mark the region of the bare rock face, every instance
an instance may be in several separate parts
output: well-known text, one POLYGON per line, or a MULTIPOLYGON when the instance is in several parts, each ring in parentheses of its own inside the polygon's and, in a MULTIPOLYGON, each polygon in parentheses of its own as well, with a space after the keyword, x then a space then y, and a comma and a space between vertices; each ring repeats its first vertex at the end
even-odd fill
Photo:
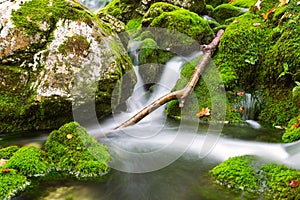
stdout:
POLYGON ((122 75, 131 69, 132 65, 128 56, 119 39, 108 26, 104 25, 93 13, 73 1, 57 0, 17 0, 13 1, 7 0, 2 0, 0 4, 0 73, 1 95, 0 106, 1 111, 0 120, 6 122, 0 126, 0 132, 12 130, 27 129, 55 128, 72 119, 72 102, 80 105, 93 98, 98 106, 97 113, 100 117, 111 112, 111 95, 115 85, 122 75))

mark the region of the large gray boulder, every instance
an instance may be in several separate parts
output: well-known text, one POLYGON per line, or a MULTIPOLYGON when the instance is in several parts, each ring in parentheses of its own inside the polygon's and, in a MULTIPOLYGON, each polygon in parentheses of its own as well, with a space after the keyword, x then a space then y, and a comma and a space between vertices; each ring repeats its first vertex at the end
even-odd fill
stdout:
POLYGON ((34 0, 29 1, 17 0, 13 1, 3 0, 0 5, 0 82, 1 86, 0 115, 0 132, 15 130, 33 129, 56 128, 65 123, 72 120, 72 103, 79 106, 91 99, 96 102, 96 107, 98 118, 111 112, 111 96, 116 84, 124 73, 131 70, 132 66, 130 59, 118 38, 109 27, 105 26, 94 14, 77 3, 73 1, 58 0, 54 1, 34 0))

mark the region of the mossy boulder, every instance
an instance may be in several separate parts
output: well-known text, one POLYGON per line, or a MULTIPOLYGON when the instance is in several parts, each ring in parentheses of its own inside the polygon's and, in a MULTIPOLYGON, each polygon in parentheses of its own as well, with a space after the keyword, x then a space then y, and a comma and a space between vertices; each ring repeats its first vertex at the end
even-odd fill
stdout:
POLYGON ((171 4, 189 10, 198 14, 204 13, 205 9, 205 1, 203 0, 192 0, 194 1, 188 0, 179 1, 173 0, 145 0, 139 1, 117 0, 113 0, 107 5, 102 9, 99 10, 98 13, 107 13, 115 17, 120 20, 126 24, 129 20, 140 17, 142 17, 154 3, 159 2, 163 2, 171 4))
POLYGON ((217 7, 217 6, 222 4, 226 4, 230 2, 230 0, 211 0, 205 3, 208 3, 206 4, 213 6, 213 7, 217 7))
POLYGON ((77 106, 89 100, 87 96, 92 95, 97 98, 95 103, 103 105, 97 107, 97 115, 101 117, 111 112, 111 96, 115 85, 122 75, 131 69, 131 62, 118 37, 114 37, 111 28, 102 23, 93 13, 74 1, 62 0, 53 2, 48 0, 33 0, 24 2, 19 1, 4 1, 1 5, 1 15, 3 19, 1 30, 0 44, 3 48, 0 52, 0 60, 1 98, 0 102, 1 118, 0 132, 16 130, 57 128, 63 124, 72 121, 72 101, 76 101, 77 106), (100 79, 100 84, 95 84, 100 79))
POLYGON ((289 168, 283 165, 272 163, 268 163, 257 157, 253 156, 240 156, 236 157, 233 157, 220 164, 215 167, 210 171, 216 183, 223 185, 236 190, 243 190, 257 195, 261 197, 262 196, 267 199, 298 199, 300 189, 297 183, 299 182, 300 178, 300 172, 294 169, 289 168))
POLYGON ((258 116, 259 120, 278 125, 286 125, 289 119, 298 114, 300 108, 296 100, 292 95, 292 91, 295 86, 295 81, 299 80, 299 60, 294 58, 299 57, 299 45, 293 45, 299 43, 299 16, 298 7, 296 1, 292 1, 286 5, 279 7, 279 2, 269 1, 262 1, 260 11, 256 6, 252 6, 251 11, 244 14, 238 17, 228 25, 224 34, 221 39, 218 49, 214 57, 215 64, 218 66, 227 89, 232 91, 242 89, 250 93, 259 92, 264 100, 261 112, 258 116), (266 15, 272 7, 276 8, 274 13, 272 12, 266 15))
POLYGON ((52 132, 51 133, 45 144, 45 150, 50 160, 53 164, 55 170, 68 173, 77 177, 90 177, 101 176, 107 173, 109 169, 108 163, 110 159, 110 156, 108 152, 106 147, 100 144, 86 132, 87 131, 76 122, 72 122, 67 124, 66 124, 59 129, 52 132))
POLYGON ((221 4, 214 9, 212 13, 212 17, 217 20, 217 22, 224 24, 226 20, 231 18, 236 17, 244 13, 245 11, 244 9, 234 6, 230 4, 221 4))
POLYGON ((213 37, 213 32, 209 26, 206 20, 194 13, 189 11, 167 3, 154 3, 150 8, 143 18, 142 23, 142 27, 157 27, 164 28, 170 30, 175 30, 188 36, 197 41, 201 44, 205 44, 210 42, 213 37))
POLYGON ((300 114, 299 116, 292 118, 289 122, 285 132, 282 137, 282 140, 287 143, 293 142, 299 140, 300 138, 300 114))
POLYGON ((14 154, 8 161, 4 167, 5 168, 13 169, 17 170, 20 174, 27 176, 35 176, 42 175, 48 172, 49 166, 48 168, 49 164, 45 159, 45 153, 41 150, 35 147, 31 146, 27 146, 21 148, 16 152, 14 154))
POLYGON ((0 198, 3 199, 10 199, 20 192, 24 190, 30 183, 30 180, 26 178, 27 177, 18 173, 13 169, 0 169, 0 198))
POLYGON ((13 156, 15 152, 16 152, 21 148, 18 146, 13 145, 15 146, 11 146, 4 148, 0 149, 0 158, 3 159, 8 159, 13 156))

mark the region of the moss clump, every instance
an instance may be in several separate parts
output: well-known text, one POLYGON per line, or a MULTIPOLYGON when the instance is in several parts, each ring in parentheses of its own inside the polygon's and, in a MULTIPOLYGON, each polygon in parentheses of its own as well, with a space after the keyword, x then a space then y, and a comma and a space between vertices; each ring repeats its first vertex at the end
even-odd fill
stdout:
POLYGON ((230 0, 212 0, 205 2, 209 5, 214 6, 212 7, 217 7, 218 5, 225 4, 230 2, 230 0))
POLYGON ((63 126, 58 130, 51 132, 48 139, 45 144, 45 149, 49 158, 54 164, 56 170, 60 171, 64 171, 77 176, 78 177, 85 176, 89 177, 102 175, 108 172, 109 167, 107 163, 110 159, 110 155, 107 151, 106 147, 98 143, 95 139, 88 135, 85 129, 75 122, 71 122, 63 126))
POLYGON ((251 167, 251 163, 252 163, 254 157, 252 156, 243 156, 239 157, 234 157, 230 158, 224 162, 219 165, 215 167, 211 170, 211 173, 219 184, 229 187, 242 190, 252 191, 256 191, 259 189, 260 181, 257 175, 255 170, 251 167))
POLYGON ((299 116, 292 118, 289 122, 286 130, 282 137, 282 140, 287 143, 293 142, 299 140, 300 138, 300 114, 299 116))
POLYGON ((258 0, 238 0, 234 1, 231 5, 244 8, 249 8, 254 5, 257 1, 258 0))
POLYGON ((45 157, 44 152, 37 148, 32 146, 27 146, 29 147, 23 147, 18 150, 8 161, 4 167, 6 168, 15 169, 22 175, 31 176, 45 174, 48 170, 48 162, 45 160, 44 155, 45 157))
POLYGON ((88 50, 90 46, 90 43, 84 36, 78 35, 70 37, 62 44, 61 44, 58 50, 64 55, 73 54, 80 56, 81 55, 86 55, 88 54, 88 50))
POLYGON ((212 14, 213 18, 215 18, 218 22, 223 24, 225 21, 226 20, 230 18, 239 16, 239 15, 243 14, 243 10, 242 12, 241 8, 236 7, 230 4, 223 4, 218 6, 213 10, 212 14))
POLYGON ((14 196, 19 192, 24 190, 26 186, 30 184, 30 182, 31 181, 27 180, 26 176, 21 175, 14 170, 12 169, 7 169, 5 170, 1 169, 0 174, 0 198, 3 199, 9 199, 14 196))
POLYGON ((18 146, 11 146, 4 148, 0 149, 0 158, 3 159, 8 159, 13 156, 15 152, 16 152, 21 148, 18 146))
POLYGON ((150 8, 147 13, 144 17, 143 22, 143 26, 145 26, 165 28, 169 30, 175 30, 188 36, 201 43, 209 43, 213 37, 213 32, 206 21, 195 13, 189 11, 167 3, 154 3, 150 8))
POLYGON ((248 192, 255 193, 265 197, 268 199, 298 199, 300 189, 297 184, 294 186, 290 185, 292 181, 296 181, 296 182, 300 180, 300 172, 294 169, 291 169, 283 165, 271 163, 267 164, 265 163, 257 157, 253 156, 239 156, 230 158, 224 162, 213 168, 210 172, 215 179, 216 183, 240 190, 244 190, 248 192))

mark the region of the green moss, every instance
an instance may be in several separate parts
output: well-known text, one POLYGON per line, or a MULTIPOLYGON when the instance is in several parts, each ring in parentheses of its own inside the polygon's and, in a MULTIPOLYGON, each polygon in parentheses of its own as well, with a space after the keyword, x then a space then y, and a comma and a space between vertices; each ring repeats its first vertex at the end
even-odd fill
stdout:
POLYGON ((167 3, 154 3, 150 8, 147 15, 144 16, 143 22, 143 26, 148 25, 148 23, 150 27, 156 27, 165 28, 169 30, 175 30, 188 36, 202 43, 209 43, 213 36, 213 32, 205 20, 194 13, 189 11, 167 3))
POLYGON ((18 146, 11 146, 4 148, 0 149, 0 158, 3 159, 8 159, 13 156, 15 152, 19 150, 21 148, 18 146))
POLYGON ((92 19, 88 12, 86 12, 80 4, 74 3, 73 7, 68 1, 62 0, 53 1, 47 0, 31 0, 23 3, 19 9, 12 12, 12 19, 14 24, 18 27, 24 28, 26 33, 30 35, 34 35, 37 33, 44 35, 52 29, 54 29, 56 24, 59 19, 64 19, 77 20, 79 19, 85 22, 88 22, 92 19), (49 27, 45 28, 42 28, 44 21, 49 27))
POLYGON ((90 46, 90 43, 84 36, 78 35, 70 37, 60 45, 58 49, 59 51, 60 52, 65 55, 72 54, 78 55, 78 56, 82 55, 86 55, 88 54, 88 50, 90 46))
POLYGON ((139 28, 140 28, 142 23, 141 24, 142 19, 141 17, 137 17, 137 18, 132 19, 127 22, 126 26, 126 30, 128 31, 135 30, 139 28))
POLYGON ((300 108, 296 101, 294 100, 292 96, 292 92, 290 90, 282 89, 278 90, 276 87, 272 89, 269 89, 269 93, 265 92, 264 101, 261 111, 258 117, 260 121, 264 121, 274 125, 272 126, 286 126, 289 120, 293 118, 295 116, 297 116, 300 111, 300 108))
POLYGON ((257 172, 251 166, 254 157, 252 156, 243 156, 239 157, 234 157, 230 158, 212 169, 211 173, 218 183, 225 186, 237 189, 251 191, 256 191, 259 189, 260 185, 260 181, 257 175, 257 172))
POLYGON ((211 1, 207 1, 206 3, 214 7, 217 7, 218 5, 225 4, 230 2, 230 0, 209 0, 211 1))
POLYGON ((210 171, 216 182, 217 183, 222 185, 229 186, 232 188, 258 194, 263 197, 267 199, 298 199, 299 195, 300 187, 291 187, 290 184, 291 181, 300 181, 300 172, 294 169, 289 168, 283 165, 271 163, 266 164, 265 162, 254 156, 239 156, 237 157, 229 158, 229 159, 215 167, 210 171))
POLYGON ((17 193, 21 191, 30 183, 25 176, 21 175, 13 170, 14 169, 10 169, 9 172, 6 173, 1 171, 0 174, 0 198, 3 199, 10 199, 10 198, 15 196, 16 194, 17 193))
POLYGON ((37 148, 32 146, 27 146, 19 149, 8 161, 4 167, 5 168, 16 169, 20 174, 28 176, 32 176, 41 174, 45 174, 48 170, 48 163, 45 161, 44 156, 44 152, 37 148))
POLYGON ((241 9, 230 4, 223 4, 218 6, 213 10, 212 14, 213 18, 214 18, 220 23, 224 23, 225 21, 226 20, 230 18, 239 16, 239 15, 243 14, 243 11, 241 9))
POLYGON ((107 151, 106 147, 98 143, 95 139, 88 135, 85 129, 75 122, 70 122, 72 123, 66 124, 59 129, 52 132, 51 133, 45 144, 45 149, 49 158, 54 164, 56 170, 60 171, 64 171, 74 175, 78 177, 90 177, 102 175, 106 173, 109 169, 107 162, 110 160, 110 156, 107 151))
POLYGON ((293 142, 299 140, 300 138, 300 115, 299 115, 296 117, 292 118, 289 122, 286 130, 282 137, 282 140, 287 143, 293 142))
POLYGON ((257 1, 258 0, 238 0, 234 1, 231 5, 244 8, 249 8, 254 5, 257 1))

